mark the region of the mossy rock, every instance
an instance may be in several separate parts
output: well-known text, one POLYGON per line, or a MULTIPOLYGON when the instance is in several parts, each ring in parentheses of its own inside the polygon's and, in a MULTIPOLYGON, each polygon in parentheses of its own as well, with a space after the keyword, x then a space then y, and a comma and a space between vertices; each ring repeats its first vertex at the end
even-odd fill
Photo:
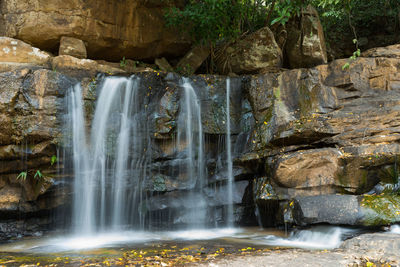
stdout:
POLYGON ((363 216, 362 223, 366 226, 374 226, 387 225, 395 223, 400 222, 400 194, 382 194, 380 195, 366 195, 362 198, 360 203, 363 216))

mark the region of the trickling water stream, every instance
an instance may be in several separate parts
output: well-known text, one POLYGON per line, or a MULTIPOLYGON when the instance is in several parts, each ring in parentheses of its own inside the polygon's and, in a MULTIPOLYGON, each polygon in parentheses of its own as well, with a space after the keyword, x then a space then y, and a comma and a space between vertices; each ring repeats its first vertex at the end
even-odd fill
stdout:
POLYGON ((190 82, 187 78, 182 79, 183 95, 181 102, 181 108, 180 115, 178 119, 178 125, 177 144, 178 150, 183 149, 185 161, 186 161, 185 168, 182 172, 186 172, 188 184, 191 189, 186 201, 191 203, 188 210, 185 212, 189 212, 192 219, 191 227, 200 228, 204 228, 205 226, 206 210, 207 206, 202 192, 205 182, 204 138, 202 129, 201 112, 201 108, 199 100, 190 82))
POLYGON ((227 157, 227 161, 228 187, 227 185, 228 193, 227 191, 228 197, 228 203, 227 219, 228 227, 232 227, 233 225, 233 185, 234 181, 233 174, 233 167, 231 147, 231 130, 230 107, 230 80, 231 79, 227 78, 226 83, 226 145, 227 157))

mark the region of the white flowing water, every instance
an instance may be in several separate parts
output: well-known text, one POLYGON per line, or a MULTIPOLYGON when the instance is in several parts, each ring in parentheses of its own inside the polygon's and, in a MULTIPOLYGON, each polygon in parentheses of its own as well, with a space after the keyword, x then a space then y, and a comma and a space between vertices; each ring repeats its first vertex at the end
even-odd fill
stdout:
POLYGON ((400 225, 392 225, 390 228, 390 232, 396 234, 400 234, 400 225))
MULTIPOLYGON (((89 129, 84 110, 85 104, 82 96, 83 92, 79 85, 74 87, 69 96, 69 120, 72 127, 72 149, 74 168, 74 200, 72 219, 74 234, 88 236, 105 232, 114 232, 135 229, 142 230, 146 228, 145 221, 147 209, 147 194, 142 186, 152 178, 148 164, 151 160, 150 148, 148 139, 150 135, 147 117, 143 101, 139 99, 139 79, 134 77, 129 78, 121 77, 109 77, 104 79, 102 85, 99 89, 94 115, 89 129)), ((206 184, 206 177, 204 153, 204 140, 201 117, 201 105, 194 89, 188 79, 183 79, 181 84, 182 88, 182 95, 180 99, 180 109, 177 128, 177 151, 180 164, 178 177, 188 191, 185 201, 185 209, 180 211, 186 219, 182 222, 195 229, 205 228, 206 222, 207 204, 203 189, 206 184)))
POLYGON ((233 165, 232 161, 231 142, 231 131, 230 108, 230 91, 231 87, 229 78, 227 78, 226 83, 226 148, 227 156, 226 154, 228 180, 227 193, 228 197, 227 214, 227 223, 228 227, 232 227, 233 225, 233 185, 234 181, 233 174, 233 165))
POLYGON ((201 114, 201 107, 200 102, 192 85, 191 84, 189 79, 183 78, 182 82, 183 96, 181 99, 181 104, 180 114, 178 120, 177 146, 179 151, 183 148, 186 165, 181 172, 187 174, 187 186, 191 189, 189 196, 186 200, 191 208, 186 212, 190 213, 191 221, 195 222, 189 227, 204 228, 205 226, 206 212, 207 204, 202 193, 202 189, 205 183, 204 139, 202 127, 201 114))
POLYGON ((71 120, 73 141, 72 140, 73 148, 73 153, 74 175, 77 179, 74 179, 74 188, 75 192, 73 210, 74 210, 73 219, 76 225, 80 225, 81 232, 91 232, 94 218, 94 211, 92 208, 92 204, 90 200, 93 198, 93 193, 91 180, 88 179, 89 175, 86 171, 89 169, 88 154, 85 126, 85 115, 83 110, 82 91, 80 84, 77 84, 70 93, 70 101, 69 112, 72 116, 71 120))
POLYGON ((338 248, 341 244, 344 239, 345 235, 350 234, 357 230, 338 227, 326 227, 322 226, 320 227, 315 227, 309 230, 303 230, 292 232, 288 238, 284 238, 271 235, 263 237, 261 242, 261 243, 276 246, 291 247, 311 249, 331 249, 338 248))
POLYGON ((75 233, 89 235, 99 231, 103 231, 107 228, 117 228, 127 223, 124 219, 130 214, 127 207, 125 192, 127 177, 132 177, 132 172, 128 165, 131 129, 138 126, 131 122, 131 108, 134 104, 138 83, 137 78, 106 78, 101 89, 92 123, 90 139, 86 137, 85 115, 83 110, 82 91, 79 85, 75 86, 70 95, 70 113, 72 117, 74 172, 75 176, 74 189, 73 224, 75 233), (113 136, 117 136, 115 145, 113 136), (109 191, 110 183, 113 190, 109 191), (112 207, 112 211, 107 207, 112 207))

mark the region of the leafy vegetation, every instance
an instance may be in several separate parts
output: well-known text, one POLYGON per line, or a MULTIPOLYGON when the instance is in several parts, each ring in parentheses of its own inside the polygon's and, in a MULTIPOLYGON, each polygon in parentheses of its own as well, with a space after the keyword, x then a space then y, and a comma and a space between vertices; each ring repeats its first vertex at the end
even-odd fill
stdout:
POLYGON ((265 1, 259 0, 189 0, 187 5, 182 9, 173 7, 166 11, 166 20, 168 26, 176 27, 190 34, 194 41, 204 44, 214 44, 221 40, 231 40, 236 38, 241 34, 248 31, 253 31, 263 26, 265 18, 265 1))
MULTIPOLYGON (((16 178, 18 180, 26 181, 28 177, 33 177, 33 179, 37 181, 41 181, 45 179, 45 177, 41 171, 39 170, 29 170, 21 172, 20 172, 16 178)), ((52 166, 59 161, 58 160, 57 156, 53 155, 51 158, 50 162, 51 166, 52 166)))
MULTIPOLYGON (((213 44, 223 41, 231 41, 246 33, 254 31, 266 25, 286 24, 292 16, 300 16, 302 8, 311 4, 318 9, 326 33, 328 42, 332 43, 342 40, 344 36, 351 37, 350 42, 354 39, 358 40, 359 32, 364 35, 373 29, 375 25, 379 25, 379 30, 386 30, 394 32, 400 28, 399 18, 400 6, 400 1, 396 0, 283 0, 188 0, 186 5, 182 8, 173 7, 166 10, 165 16, 168 26, 175 27, 188 33, 194 41, 204 44, 213 44), (386 29, 381 29, 382 25, 386 26, 386 29)), ((355 51, 358 55, 359 41, 355 45, 355 51)))

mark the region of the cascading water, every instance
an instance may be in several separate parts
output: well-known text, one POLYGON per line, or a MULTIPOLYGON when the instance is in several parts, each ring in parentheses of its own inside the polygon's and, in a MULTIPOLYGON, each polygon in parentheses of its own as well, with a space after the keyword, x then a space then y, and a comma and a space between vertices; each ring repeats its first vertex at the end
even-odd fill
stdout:
MULTIPOLYGON (((76 234, 92 234, 96 232, 110 230, 117 231, 133 227, 143 229, 146 210, 146 193, 141 185, 150 179, 148 163, 151 159, 149 146, 146 142, 150 135, 145 117, 140 118, 140 113, 145 105, 139 101, 139 79, 133 77, 129 78, 119 77, 109 77, 104 79, 103 83, 98 91, 99 95, 90 130, 90 135, 86 133, 86 124, 81 85, 76 85, 71 92, 69 98, 70 121, 73 133, 73 157, 75 181, 74 186, 73 226, 76 234)), ((179 176, 184 176, 189 190, 185 202, 185 208, 186 217, 190 219, 191 228, 205 228, 207 204, 202 190, 205 185, 206 176, 204 154, 204 138, 202 128, 200 102, 189 80, 184 78, 181 85, 182 91, 178 120, 176 149, 179 155, 177 159, 180 163, 179 176)))
MULTIPOLYGON (((80 85, 75 86, 70 95, 70 114, 72 114, 74 171, 75 175, 73 221, 76 233, 84 233, 89 234, 109 228, 118 228, 124 226, 133 214, 128 210, 126 191, 128 184, 138 178, 134 168, 130 168, 135 161, 135 157, 130 157, 129 147, 132 146, 136 149, 135 145, 142 142, 132 142, 131 137, 138 125, 135 115, 136 93, 138 86, 138 78, 106 78, 101 89, 92 123, 90 140, 87 140, 85 129, 85 115, 83 110, 82 91, 80 85), (112 191, 108 190, 111 184, 112 191)), ((137 134, 134 138, 141 138, 137 134)), ((133 200, 134 196, 128 200, 133 200)))
POLYGON ((184 148, 184 156, 185 166, 181 172, 187 172, 187 181, 191 189, 187 199, 189 216, 192 222, 191 227, 202 228, 205 226, 206 210, 206 202, 202 193, 202 189, 204 185, 205 177, 204 143, 204 138, 202 129, 201 112, 201 107, 200 102, 188 78, 184 78, 182 84, 183 90, 183 96, 181 100, 181 109, 178 121, 177 145, 178 149, 184 148))
POLYGON ((233 167, 231 147, 231 132, 230 109, 230 80, 231 79, 227 78, 226 83, 226 140, 227 164, 228 184, 227 188, 228 190, 227 194, 228 194, 227 217, 227 223, 229 227, 233 227, 233 185, 234 181, 233 174, 233 167))

